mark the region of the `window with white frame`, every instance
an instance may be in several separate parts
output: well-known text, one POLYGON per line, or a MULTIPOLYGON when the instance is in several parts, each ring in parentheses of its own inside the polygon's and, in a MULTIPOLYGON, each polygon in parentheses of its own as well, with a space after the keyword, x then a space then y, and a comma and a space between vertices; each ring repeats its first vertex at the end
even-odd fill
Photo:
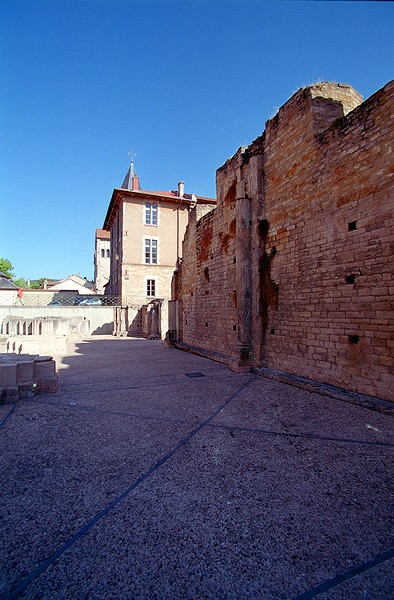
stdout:
POLYGON ((155 279, 147 279, 147 296, 150 297, 154 297, 156 294, 156 290, 155 279))
POLYGON ((158 242, 157 239, 149 238, 145 238, 145 264, 157 264, 158 260, 158 254, 157 250, 158 246, 158 242))
POLYGON ((158 222, 158 205, 155 203, 145 203, 145 223, 146 225, 150 225, 157 226, 158 222))

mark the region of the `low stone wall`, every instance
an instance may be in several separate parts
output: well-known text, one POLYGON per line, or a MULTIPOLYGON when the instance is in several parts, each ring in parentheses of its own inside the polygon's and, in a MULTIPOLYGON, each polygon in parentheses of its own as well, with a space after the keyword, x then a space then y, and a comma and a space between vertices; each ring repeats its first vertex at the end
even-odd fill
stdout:
POLYGON ((8 337, 2 345, 5 349, 5 353, 26 354, 40 355, 48 353, 58 355, 67 353, 67 338, 65 335, 61 336, 46 336, 14 335, 8 337))
POLYGON ((70 335, 111 335, 113 331, 114 315, 114 308, 109 306, 43 306, 39 307, 27 306, 0 306, 0 324, 12 318, 21 319, 27 321, 35 319, 42 319, 46 321, 53 320, 57 320, 68 325, 62 327, 67 329, 67 332, 62 330, 61 334, 70 335), (83 327, 80 323, 84 323, 83 327))
POLYGON ((58 379, 55 362, 51 356, 43 356, 24 354, 10 354, 0 354, 0 403, 13 402, 19 399, 32 397, 36 394, 41 393, 55 393, 58 389, 58 379))

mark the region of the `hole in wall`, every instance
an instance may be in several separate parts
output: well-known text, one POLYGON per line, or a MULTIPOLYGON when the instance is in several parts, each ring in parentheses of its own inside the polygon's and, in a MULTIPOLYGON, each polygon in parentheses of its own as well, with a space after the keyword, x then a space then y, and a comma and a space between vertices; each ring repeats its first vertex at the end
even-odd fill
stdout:
POLYGON ((349 344, 358 344, 360 339, 358 335, 349 335, 348 338, 349 344))
POLYGON ((345 280, 346 284, 354 284, 355 282, 356 276, 355 274, 351 274, 347 276, 345 276, 345 280))
POLYGON ((348 223, 348 231, 353 231, 357 229, 357 221, 353 221, 348 223))
POLYGON ((262 220, 261 220, 258 226, 258 231, 259 235, 263 238, 266 238, 267 235, 269 230, 269 224, 268 220, 264 219, 262 220))
POLYGON ((275 330, 273 327, 270 331, 270 332, 273 336, 275 334, 275 330))
POLYGON ((236 328, 236 325, 233 325, 233 329, 235 332, 236 328))

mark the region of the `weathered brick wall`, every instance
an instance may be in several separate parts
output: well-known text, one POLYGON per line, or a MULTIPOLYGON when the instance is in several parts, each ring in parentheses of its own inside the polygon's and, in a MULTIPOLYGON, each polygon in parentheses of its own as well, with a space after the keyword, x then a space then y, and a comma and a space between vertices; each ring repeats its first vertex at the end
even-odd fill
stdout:
POLYGON ((390 302, 390 282, 393 278, 392 245, 394 238, 393 212, 394 200, 392 183, 393 161, 391 150, 393 135, 393 87, 392 83, 334 124, 306 145, 296 128, 292 130, 283 122, 285 145, 279 142, 270 122, 267 127, 265 173, 265 207, 269 228, 267 240, 268 252, 275 245, 277 253, 272 261, 271 276, 279 287, 278 308, 270 310, 264 347, 260 358, 265 366, 327 382, 365 393, 387 398, 391 396, 392 376, 389 371, 392 366, 392 306, 390 302))
POLYGON ((392 400, 393 325, 390 295, 393 290, 394 197, 392 183, 393 171, 392 144, 394 124, 393 82, 361 104, 361 96, 348 85, 322 83, 298 91, 266 125, 265 133, 246 148, 242 148, 217 171, 218 208, 198 221, 195 214, 189 224, 184 243, 182 272, 183 340, 188 344, 232 356, 236 364, 261 366, 322 381, 363 393, 392 400))
POLYGON ((234 255, 235 223, 231 208, 224 211, 221 205, 199 219, 201 209, 198 205, 192 211, 183 244, 182 278, 183 322, 183 342, 192 346, 196 346, 225 354, 231 353, 236 340, 236 322, 235 272, 234 255))

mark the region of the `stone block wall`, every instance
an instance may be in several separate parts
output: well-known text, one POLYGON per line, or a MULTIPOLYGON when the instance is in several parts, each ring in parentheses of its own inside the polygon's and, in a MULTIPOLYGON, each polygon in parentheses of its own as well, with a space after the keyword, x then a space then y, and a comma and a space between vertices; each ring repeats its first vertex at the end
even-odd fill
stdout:
POLYGON ((0 404, 10 402, 14 402, 19 399, 30 398, 39 393, 54 393, 58 391, 58 377, 56 369, 56 364, 51 356, 41 356, 26 354, 0 354, 0 404))
POLYGON ((267 254, 276 249, 269 274, 279 289, 277 307, 269 307, 269 317, 259 358, 261 365, 387 399, 391 397, 389 368, 393 365, 391 342, 392 338, 392 308, 389 290, 393 277, 392 246, 394 235, 393 157, 391 151, 394 127, 393 85, 389 85, 346 116, 333 122, 330 127, 316 136, 312 143, 305 144, 298 130, 289 131, 284 118, 282 125, 285 142, 279 142, 270 123, 267 129, 264 170, 265 180, 265 213, 269 225, 266 238, 267 254))
MULTIPOLYGON (((70 336, 80 336, 102 334, 110 334, 113 332, 114 312, 114 307, 108 306, 44 306, 40 307, 28 306, 0 306, 0 329, 5 334, 4 328, 7 322, 12 318, 27 322, 44 320, 63 323, 63 326, 52 333, 63 334, 70 336)), ((46 333, 43 328, 42 333, 46 333)), ((9 329, 7 333, 12 333, 9 329)))
POLYGON ((135 337, 143 337, 151 339, 164 339, 167 335, 169 327, 169 317, 168 300, 156 299, 148 303, 141 306, 129 306, 115 307, 114 312, 115 316, 114 323, 114 330, 113 335, 120 337, 132 336, 135 337))
POLYGON ((217 171, 217 209, 200 219, 192 214, 185 237, 181 270, 183 313, 183 344, 219 353, 226 362, 230 356, 235 367, 263 367, 316 380, 365 394, 393 400, 392 366, 393 326, 391 297, 393 290, 394 200, 392 179, 394 171, 392 147, 394 124, 394 85, 392 81, 362 104, 360 95, 349 85, 332 83, 317 84, 298 91, 266 125, 264 133, 246 148, 242 148, 217 171))
POLYGON ((236 233, 235 202, 226 210, 219 206, 198 219, 198 206, 192 210, 188 227, 183 244, 183 260, 181 268, 183 312, 182 341, 189 346, 197 345, 203 348, 226 354, 235 346, 237 338, 237 321, 236 312, 237 300, 235 287, 235 237, 236 233), (231 280, 233 284, 230 289, 231 280))

